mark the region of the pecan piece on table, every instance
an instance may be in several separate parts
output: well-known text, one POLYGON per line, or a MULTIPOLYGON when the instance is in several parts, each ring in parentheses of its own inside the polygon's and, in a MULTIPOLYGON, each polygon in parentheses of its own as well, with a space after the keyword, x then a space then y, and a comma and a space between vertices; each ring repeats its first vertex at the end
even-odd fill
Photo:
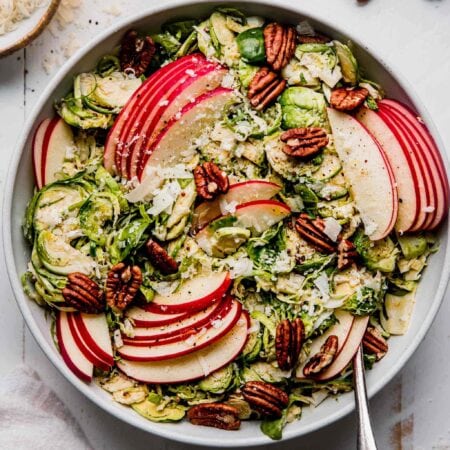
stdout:
POLYGON ((212 200, 218 195, 228 192, 229 186, 229 180, 227 174, 223 171, 213 162, 206 162, 194 168, 194 179, 198 195, 205 200, 212 200))
POLYGON ((283 148, 283 152, 290 156, 301 158, 309 158, 318 154, 322 148, 326 146, 329 141, 327 133, 325 129, 318 127, 310 127, 306 128, 296 128, 290 129, 281 134, 280 139, 286 144, 283 148))
POLYGON ((320 351, 311 357, 306 364, 303 369, 303 373, 305 377, 313 376, 321 372, 333 362, 335 358, 338 348, 338 337, 335 335, 330 335, 326 340, 324 344, 321 346, 320 351))
POLYGON ((159 270, 162 274, 167 275, 176 273, 178 270, 178 263, 167 252, 161 245, 151 239, 146 242, 146 250, 149 258, 152 265, 159 270))
POLYGON ((106 284, 106 303, 114 310, 124 310, 134 299, 142 283, 142 274, 141 269, 137 266, 128 266, 121 262, 112 267, 108 273, 106 284))
POLYGON ((228 430, 238 430, 241 423, 239 417, 239 413, 238 409, 230 405, 219 403, 205 403, 196 405, 190 408, 187 414, 187 417, 192 424, 213 427, 228 430))
POLYGON ((277 74, 266 67, 262 67, 257 72, 250 83, 247 95, 250 101, 250 104, 257 110, 263 110, 277 99, 278 96, 282 93, 286 86, 286 80, 280 78, 277 74))
POLYGON ((292 26, 285 26, 274 22, 267 25, 263 30, 266 53, 267 64, 272 67, 273 70, 278 72, 286 66, 294 55, 295 49, 297 42, 297 32, 292 26))
POLYGON ((287 319, 280 322, 277 327, 276 332, 275 346, 276 350, 276 359, 281 370, 291 370, 296 365, 303 342, 304 338, 304 326, 301 318, 297 318, 292 322, 287 319))
POLYGON ((376 355, 376 360, 378 361, 384 357, 388 350, 388 344, 386 340, 382 335, 379 329, 369 326, 364 334, 362 342, 364 350, 368 353, 376 355))
POLYGON ((340 271, 350 266, 355 260, 358 256, 356 249, 352 242, 343 238, 339 243, 337 248, 338 252, 338 261, 337 266, 340 271))
POLYGON ((351 111, 361 106, 367 97, 369 93, 367 89, 363 88, 338 88, 333 90, 331 95, 330 102, 331 106, 337 110, 342 111, 351 111))
POLYGON ((317 33, 313 35, 299 35, 298 41, 302 44, 313 44, 317 43, 322 44, 330 42, 332 40, 329 37, 319 33, 317 33))
POLYGON ((156 46, 151 37, 147 36, 141 38, 135 30, 129 30, 122 39, 119 57, 122 72, 123 71, 133 71, 135 76, 138 77, 145 73, 151 62, 156 50, 156 46))
POLYGON ((301 213, 295 223, 295 228, 302 238, 314 247, 319 251, 325 253, 332 253, 336 251, 336 243, 334 242, 324 233, 325 225, 324 221, 320 218, 313 219, 309 217, 309 215, 305 213, 301 213))
POLYGON ((244 398, 250 405, 254 409, 264 416, 276 418, 281 417, 283 409, 287 407, 289 400, 288 395, 282 390, 268 383, 260 381, 249 381, 242 387, 241 391, 244 398))
POLYGON ((105 309, 105 302, 103 297, 103 293, 98 284, 83 273, 73 272, 68 275, 68 282, 62 291, 62 294, 67 304, 78 311, 89 314, 97 314, 101 312, 105 309))

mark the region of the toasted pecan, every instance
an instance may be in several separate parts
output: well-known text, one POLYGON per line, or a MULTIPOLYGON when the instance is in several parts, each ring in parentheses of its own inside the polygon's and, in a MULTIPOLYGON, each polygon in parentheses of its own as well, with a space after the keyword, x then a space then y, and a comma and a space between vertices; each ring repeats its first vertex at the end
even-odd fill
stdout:
POLYGON ((308 377, 316 375, 323 371, 326 368, 331 365, 335 358, 338 348, 338 337, 335 335, 330 335, 320 349, 320 351, 311 357, 303 368, 303 372, 304 376, 308 377))
POLYGON ((340 111, 351 111, 361 106, 367 97, 369 93, 367 89, 363 88, 342 88, 344 87, 334 89, 331 94, 330 103, 332 107, 340 111))
POLYGON ((286 144, 283 148, 284 153, 290 156, 301 158, 309 158, 318 154, 328 143, 329 139, 325 129, 318 127, 309 127, 305 128, 295 128, 285 131, 280 137, 281 141, 286 144))
POLYGON ((73 272, 68 275, 68 282, 64 288, 62 294, 67 304, 78 311, 90 314, 94 314, 102 312, 105 308, 105 303, 103 293, 97 283, 84 274, 77 272, 73 272))
POLYGON ((363 337, 362 344, 365 352, 375 355, 377 361, 384 357, 388 350, 388 344, 386 340, 378 329, 372 326, 368 326, 365 333, 363 337))
POLYGON ((274 72, 267 67, 262 67, 255 75, 250 83, 247 95, 251 104, 255 109, 260 110, 264 109, 274 102, 286 87, 286 81, 282 79, 274 72))
POLYGON ((272 384, 260 381, 249 381, 241 389, 243 397, 250 405, 254 409, 264 416, 277 418, 281 417, 283 409, 287 407, 289 400, 288 395, 282 390, 272 385, 272 384))
POLYGON ((238 430, 240 427, 239 410, 233 406, 222 403, 202 403, 194 406, 190 408, 187 414, 187 417, 192 424, 213 427, 226 430, 238 430))
POLYGON ((324 233, 325 225, 324 221, 320 218, 312 219, 307 213, 301 213, 295 223, 295 228, 301 237, 322 253, 334 253, 336 250, 336 243, 334 242, 324 233))
POLYGON ((122 71, 132 71, 137 78, 146 72, 151 62, 156 51, 156 47, 155 44, 150 36, 146 36, 142 38, 138 36, 138 33, 134 30, 129 30, 122 38, 121 46, 119 56, 122 71))
POLYGON ((121 262, 112 267, 108 273, 106 284, 106 299, 107 303, 113 310, 118 311, 124 310, 134 299, 142 283, 142 274, 141 269, 137 266, 128 266, 121 262))
POLYGON ((220 194, 228 193, 229 185, 229 180, 227 174, 223 171, 213 162, 206 162, 194 168, 194 179, 198 195, 205 200, 212 200, 220 194))
POLYGON ((178 264, 175 259, 171 257, 163 247, 154 240, 151 239, 146 242, 146 250, 149 257, 150 261, 155 268, 159 270, 162 274, 167 275, 176 273, 178 270, 178 264))

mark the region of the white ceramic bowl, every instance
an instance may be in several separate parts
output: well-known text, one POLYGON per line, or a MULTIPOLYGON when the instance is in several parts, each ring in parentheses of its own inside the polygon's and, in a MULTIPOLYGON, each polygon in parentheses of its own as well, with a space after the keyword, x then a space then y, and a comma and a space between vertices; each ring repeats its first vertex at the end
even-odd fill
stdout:
MULTIPOLYGON (((31 138, 38 123, 44 118, 54 114, 52 101, 63 96, 71 87, 73 74, 93 68, 97 59, 117 45, 124 31, 132 27, 148 31, 157 29, 160 24, 168 20, 183 17, 202 17, 210 13, 214 7, 225 3, 221 1, 195 3, 183 1, 174 1, 161 6, 150 8, 136 16, 124 20, 100 35, 65 64, 46 88, 28 120, 12 161, 6 185, 3 216, 5 253, 9 276, 19 306, 29 328, 42 349, 55 366, 77 389, 102 408, 119 418, 146 431, 168 438, 189 443, 208 446, 243 447, 272 442, 260 432, 258 422, 245 422, 239 432, 229 432, 203 427, 193 426, 186 422, 175 424, 157 424, 144 419, 129 408, 113 402, 109 395, 94 384, 87 385, 74 376, 63 362, 52 341, 50 334, 50 323, 46 320, 42 309, 23 294, 19 277, 26 269, 30 254, 30 248, 22 235, 21 225, 27 203, 32 195, 34 186, 31 153, 31 138)), ((369 394, 373 395, 394 377, 418 346, 429 328, 442 300, 450 270, 450 256, 448 248, 448 222, 440 230, 441 246, 440 251, 432 257, 418 290, 416 306, 409 331, 405 336, 392 338, 388 354, 367 376, 369 394)), ((353 35, 339 30, 315 17, 302 15, 300 6, 288 9, 275 6, 273 1, 228 2, 247 13, 262 15, 283 22, 296 24, 301 20, 307 19, 319 30, 336 38, 353 40, 357 58, 367 70, 371 78, 381 83, 389 96, 403 101, 412 106, 421 114, 434 136, 445 159, 442 143, 428 114, 407 83, 400 80, 353 35)), ((284 431, 284 440, 308 433, 325 426, 349 413, 354 407, 353 393, 349 393, 339 397, 338 402, 330 398, 312 412, 306 407, 301 420, 288 425, 284 431)))
POLYGON ((17 23, 16 28, 5 34, 0 36, 0 57, 6 56, 26 46, 40 34, 49 22, 57 10, 60 0, 46 0, 29 17, 17 23))

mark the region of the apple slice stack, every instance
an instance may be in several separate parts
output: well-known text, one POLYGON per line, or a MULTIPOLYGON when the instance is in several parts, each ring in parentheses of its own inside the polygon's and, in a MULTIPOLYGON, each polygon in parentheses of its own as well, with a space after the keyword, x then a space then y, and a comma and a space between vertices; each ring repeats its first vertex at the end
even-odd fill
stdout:
POLYGON ((233 90, 219 87, 227 69, 216 63, 209 61, 201 54, 192 54, 179 59, 161 68, 146 80, 133 95, 120 113, 109 133, 105 144, 104 163, 106 169, 125 178, 143 180, 149 167, 173 165, 181 161, 181 154, 195 138, 197 138, 208 124, 214 122, 233 95, 233 90))
POLYGON ((382 239, 394 229, 400 233, 436 229, 444 219, 448 210, 449 188, 445 168, 438 149, 431 135, 416 115, 406 106, 395 100, 381 100, 377 112, 364 108, 353 116, 329 108, 328 113, 337 152, 343 164, 345 174, 349 182, 367 234, 373 240, 382 239))
POLYGON ((126 312, 127 316, 133 320, 136 326, 133 338, 123 337, 124 345, 116 350, 122 359, 116 364, 124 373, 133 378, 146 383, 178 383, 201 378, 229 363, 240 353, 246 342, 249 325, 249 319, 247 313, 243 311, 240 303, 226 294, 231 282, 229 273, 223 272, 195 278, 187 281, 175 293, 165 296, 157 295, 151 305, 143 308, 135 307, 126 312))
POLYGON ((60 311, 57 316, 56 321, 56 332, 59 348, 63 359, 69 368, 81 379, 88 382, 92 380, 93 370, 94 366, 106 371, 110 370, 114 364, 113 354, 107 322, 104 314, 94 315, 79 313, 64 312, 60 311))

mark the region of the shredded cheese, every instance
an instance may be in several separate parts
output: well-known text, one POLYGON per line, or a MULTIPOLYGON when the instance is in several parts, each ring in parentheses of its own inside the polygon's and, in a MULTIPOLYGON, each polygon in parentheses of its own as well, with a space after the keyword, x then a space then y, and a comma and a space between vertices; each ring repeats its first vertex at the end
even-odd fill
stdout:
POLYGON ((14 30, 20 22, 28 18, 40 7, 45 3, 44 0, 0 0, 0 36, 14 30))

